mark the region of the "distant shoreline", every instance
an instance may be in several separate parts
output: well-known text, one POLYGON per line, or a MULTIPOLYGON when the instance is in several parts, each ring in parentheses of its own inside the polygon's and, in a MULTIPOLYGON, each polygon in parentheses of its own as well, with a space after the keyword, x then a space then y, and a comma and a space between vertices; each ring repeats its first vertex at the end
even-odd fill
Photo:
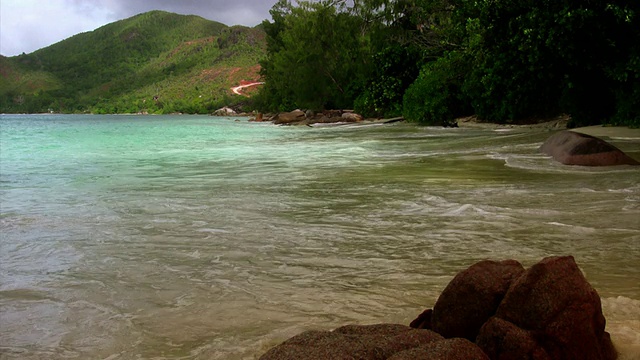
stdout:
POLYGON ((566 129, 571 118, 567 115, 561 115, 542 122, 527 124, 502 124, 480 121, 474 116, 456 119, 458 127, 465 128, 494 129, 506 129, 529 128, 535 129, 546 128, 550 130, 559 130, 566 129))
MULTIPOLYGON (((561 130, 568 129, 567 125, 570 119, 567 115, 562 115, 543 122, 530 124, 502 124, 478 121, 476 117, 469 117, 457 119, 458 127, 462 128, 496 130, 505 129, 536 129, 561 130)), ((632 128, 620 126, 595 125, 586 127, 572 128, 568 130, 587 134, 592 136, 619 139, 635 140, 640 141, 640 128, 632 128)), ((184 113, 162 114, 124 113, 102 114, 95 114, 91 113, 83 114, 51 113, 2 113, 1 115, 37 115, 41 116, 50 115, 70 115, 123 116, 209 116, 211 114, 192 114, 184 113)), ((360 123, 365 125, 378 124, 383 124, 395 119, 366 119, 360 123)), ((254 114, 236 114, 228 117, 250 118, 254 114)), ((350 123, 352 125, 359 123, 350 123)))
POLYGON ((458 126, 461 128, 470 128, 494 130, 505 129, 535 129, 564 130, 566 129, 577 132, 597 137, 617 139, 635 140, 640 141, 640 128, 631 128, 624 126, 619 126, 597 125, 569 129, 567 126, 570 119, 568 116, 564 115, 543 122, 531 124, 501 124, 481 122, 474 117, 464 118, 458 119, 458 126))

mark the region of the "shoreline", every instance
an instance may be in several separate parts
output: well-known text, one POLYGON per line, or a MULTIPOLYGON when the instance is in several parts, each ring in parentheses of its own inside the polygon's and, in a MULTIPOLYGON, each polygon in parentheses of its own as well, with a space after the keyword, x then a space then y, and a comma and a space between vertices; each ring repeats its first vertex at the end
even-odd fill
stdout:
POLYGON ((501 124, 480 122, 474 117, 469 117, 458 119, 458 127, 463 128, 495 130, 516 129, 546 129, 551 131, 556 130, 568 130, 597 137, 606 138, 617 139, 636 140, 640 141, 640 128, 631 128, 623 126, 596 125, 574 128, 567 128, 570 118, 566 115, 562 115, 543 122, 531 124, 501 124))
POLYGON ((603 138, 607 138, 623 140, 627 140, 640 141, 640 128, 632 128, 620 126, 608 126, 596 125, 594 126, 582 127, 569 130, 593 136, 603 138))
MULTIPOLYGON (((596 125, 574 128, 567 128, 570 118, 568 115, 561 115, 540 123, 526 124, 503 124, 484 122, 479 121, 475 116, 466 117, 457 119, 458 128, 465 129, 478 129, 500 131, 529 129, 534 130, 542 130, 553 131, 568 130, 604 139, 628 141, 633 142, 640 142, 640 128, 631 128, 624 126, 596 125)), ((355 126, 360 125, 383 125, 404 122, 410 124, 401 118, 366 119, 358 122, 345 122, 339 121, 335 122, 306 124, 309 127, 317 128, 330 127, 337 127, 347 125, 355 126)), ((186 114, 182 113, 170 114, 151 114, 129 113, 99 114, 74 114, 52 113, 16 114, 7 114, 3 113, 2 115, 38 115, 42 116, 53 115, 81 115, 144 116, 161 116, 165 115, 174 116, 211 116, 211 114, 186 114)), ((256 121, 251 121, 256 114, 243 113, 234 115, 227 117, 240 118, 248 118, 251 123, 256 121)), ((262 122, 273 123, 273 121, 266 120, 262 122)))
POLYGON ((568 115, 562 115, 551 118, 544 122, 528 124, 502 124, 478 121, 477 117, 473 116, 456 119, 459 128, 487 129, 492 129, 496 130, 501 129, 538 129, 561 130, 567 129, 570 118, 568 115))

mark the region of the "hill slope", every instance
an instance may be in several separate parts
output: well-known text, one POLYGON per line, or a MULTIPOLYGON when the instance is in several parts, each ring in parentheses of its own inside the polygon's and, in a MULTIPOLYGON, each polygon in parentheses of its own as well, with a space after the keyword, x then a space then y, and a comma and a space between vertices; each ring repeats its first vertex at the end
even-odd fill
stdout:
POLYGON ((265 36, 261 28, 231 27, 196 16, 187 16, 158 11, 154 11, 106 25, 92 32, 82 33, 32 53, 9 58, 0 57, 0 74, 2 81, 0 88, 0 112, 40 112, 52 110, 58 112, 130 113, 135 112, 167 113, 174 112, 205 113, 225 102, 230 87, 242 80, 258 80, 259 62, 265 53, 265 36))

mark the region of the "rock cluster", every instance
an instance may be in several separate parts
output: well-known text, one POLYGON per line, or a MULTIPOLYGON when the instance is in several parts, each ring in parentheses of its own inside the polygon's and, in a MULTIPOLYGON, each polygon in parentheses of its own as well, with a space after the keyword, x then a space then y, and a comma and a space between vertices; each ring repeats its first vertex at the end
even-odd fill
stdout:
POLYGON ((272 349, 259 359, 264 360, 291 360, 295 359, 314 360, 339 359, 380 359, 399 360, 422 359, 453 359, 484 360, 490 359, 476 345, 465 339, 446 339, 435 332, 429 330, 413 329, 411 327, 397 324, 378 324, 376 325, 349 325, 330 331, 307 331, 286 341, 280 345, 272 349))
POLYGON ((292 338, 264 354, 260 360, 305 359, 387 359, 394 360, 417 359, 489 359, 493 360, 524 359, 544 360, 559 359, 611 360, 618 358, 605 327, 605 319, 601 310, 600 297, 586 280, 571 256, 547 258, 527 269, 515 260, 479 262, 458 274, 445 289, 432 309, 428 309, 409 325, 385 324, 363 326, 353 325, 345 326, 332 331, 308 331, 292 338))
POLYGON ((640 163, 627 155, 619 149, 603 140, 593 136, 572 131, 561 131, 549 137, 540 148, 540 151, 551 156, 557 161, 563 164, 568 165, 597 166, 632 165, 640 165, 640 163))
POLYGON ((293 110, 295 111, 281 113, 274 115, 268 119, 277 125, 308 125, 320 123, 326 124, 331 123, 349 123, 360 122, 365 119, 360 115, 348 110, 328 110, 316 113, 311 111, 304 112, 300 110, 293 110))

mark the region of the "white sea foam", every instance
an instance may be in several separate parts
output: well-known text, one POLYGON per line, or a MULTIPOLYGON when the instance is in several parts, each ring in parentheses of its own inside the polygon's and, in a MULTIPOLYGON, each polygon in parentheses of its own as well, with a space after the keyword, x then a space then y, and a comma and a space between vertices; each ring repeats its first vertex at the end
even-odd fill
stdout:
POLYGON ((619 360, 636 360, 640 359, 640 300, 620 296, 613 298, 602 298, 602 304, 603 312, 607 321, 607 326, 606 330, 610 333, 613 342, 620 355, 619 360))
POLYGON ((225 234, 230 232, 228 230, 212 228, 202 228, 197 230, 198 232, 216 234, 225 234))
POLYGON ((558 222, 547 222, 548 225, 557 226, 562 227, 569 228, 571 232, 579 233, 584 234, 589 233, 593 233, 597 231, 597 229, 591 227, 579 226, 570 224, 566 224, 558 222))
POLYGON ((454 209, 443 214, 445 216, 463 216, 471 214, 482 215, 490 215, 491 213, 471 204, 464 204, 454 209))

